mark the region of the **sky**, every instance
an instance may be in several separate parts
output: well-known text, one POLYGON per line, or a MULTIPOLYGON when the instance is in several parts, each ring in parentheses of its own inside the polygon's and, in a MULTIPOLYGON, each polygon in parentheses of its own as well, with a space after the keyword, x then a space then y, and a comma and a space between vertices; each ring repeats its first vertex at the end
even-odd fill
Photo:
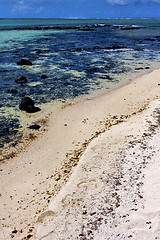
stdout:
POLYGON ((155 18, 160 17, 160 0, 0 0, 0 18, 61 18, 155 18))

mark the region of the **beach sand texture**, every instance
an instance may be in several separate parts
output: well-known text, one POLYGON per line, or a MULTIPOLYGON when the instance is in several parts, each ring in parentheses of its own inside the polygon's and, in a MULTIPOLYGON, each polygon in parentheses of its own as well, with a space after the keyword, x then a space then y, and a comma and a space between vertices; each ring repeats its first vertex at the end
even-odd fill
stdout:
POLYGON ((16 157, 1 166, 0 210, 1 214, 0 239, 55 239, 158 239, 159 210, 158 197, 159 191, 158 187, 159 151, 159 136, 157 119, 159 99, 160 77, 160 70, 156 70, 135 80, 129 84, 97 98, 66 107, 55 114, 50 116, 48 130, 36 139, 16 157), (154 184, 156 188, 148 188, 154 184), (155 196, 152 202, 151 195, 155 196))
POLYGON ((159 239, 160 230, 159 225, 160 224, 159 213, 160 208, 159 201, 160 194, 159 187, 159 152, 160 148, 159 145, 160 135, 156 120, 152 117, 157 115, 156 109, 159 107, 159 102, 155 102, 150 109, 137 116, 131 117, 128 121, 118 125, 113 126, 110 131, 103 133, 97 138, 93 140, 81 158, 79 163, 66 185, 49 206, 47 210, 39 216, 37 223, 37 234, 35 239, 94 239, 98 240, 111 239, 159 239), (148 121, 152 122, 151 126, 148 121), (149 137, 154 134, 152 138, 149 137))

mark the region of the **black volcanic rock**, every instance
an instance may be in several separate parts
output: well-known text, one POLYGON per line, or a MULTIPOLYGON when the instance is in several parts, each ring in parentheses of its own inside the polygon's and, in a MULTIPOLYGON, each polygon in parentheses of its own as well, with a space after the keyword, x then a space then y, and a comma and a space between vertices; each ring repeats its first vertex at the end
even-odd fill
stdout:
POLYGON ((87 70, 86 71, 90 73, 95 72, 96 72, 100 69, 97 67, 89 67, 85 69, 87 70))
POLYGON ((22 76, 15 80, 16 83, 18 83, 22 84, 27 82, 27 78, 24 76, 22 76))
POLYGON ((35 51, 37 52, 35 53, 39 54, 43 53, 43 51, 39 49, 35 51))
POLYGON ((45 79, 49 77, 45 74, 42 74, 41 77, 43 79, 45 79))
POLYGON ((27 128, 34 130, 36 130, 40 129, 41 126, 37 124, 35 124, 30 126, 27 128))
POLYGON ((22 100, 22 101, 19 107, 21 111, 22 110, 25 111, 29 113, 34 113, 40 111, 40 108, 39 107, 35 107, 34 105, 34 101, 29 97, 24 97, 22 100))
POLYGON ((153 41, 157 41, 156 40, 153 36, 153 39, 152 37, 148 37, 143 40, 153 41))
POLYGON ((14 89, 10 89, 9 92, 14 94, 18 93, 18 90, 14 89))
POLYGON ((23 65, 32 66, 32 62, 30 60, 26 59, 21 59, 18 63, 17 61, 17 65, 23 65))
POLYGON ((141 67, 137 67, 137 68, 134 69, 136 70, 143 70, 145 68, 141 67))

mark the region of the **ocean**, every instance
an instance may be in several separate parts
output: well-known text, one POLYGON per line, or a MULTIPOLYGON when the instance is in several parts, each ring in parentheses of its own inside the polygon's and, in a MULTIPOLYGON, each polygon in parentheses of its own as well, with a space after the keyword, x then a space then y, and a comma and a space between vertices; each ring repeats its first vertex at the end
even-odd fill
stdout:
POLYGON ((0 19, 0 123, 0 144, 1 154, 10 147, 16 147, 23 138, 25 132, 29 133, 37 130, 29 129, 29 126, 36 123, 37 119, 42 119, 54 109, 59 108, 70 103, 97 96, 106 92, 114 87, 118 87, 122 83, 127 82, 138 76, 154 69, 159 68, 160 60, 160 19, 0 19), (29 96, 42 111, 35 113, 28 113, 21 111, 19 107, 24 96, 29 96), (32 63, 31 67, 17 64, 22 59, 29 59, 32 63), (20 83, 16 80, 23 76, 28 80, 24 83, 20 83))

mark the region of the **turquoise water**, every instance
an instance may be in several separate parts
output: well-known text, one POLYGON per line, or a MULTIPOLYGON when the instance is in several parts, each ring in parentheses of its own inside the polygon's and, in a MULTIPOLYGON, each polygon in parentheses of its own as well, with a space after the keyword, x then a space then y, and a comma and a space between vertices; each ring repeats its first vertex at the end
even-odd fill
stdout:
POLYGON ((63 103, 67 103, 83 96, 88 97, 104 92, 122 81, 127 81, 132 75, 134 77, 143 72, 158 67, 159 61, 160 37, 160 19, 0 19, 0 124, 0 146, 2 150, 7 146, 14 146, 18 143, 22 136, 24 131, 31 122, 30 118, 42 117, 49 112, 43 110, 45 105, 51 102, 56 104, 57 100, 63 103), (19 109, 22 98, 29 95, 43 111, 36 114, 26 114, 19 109), (32 66, 20 66, 16 63, 23 58, 29 59, 32 63, 32 66), (24 75, 27 79, 27 83, 22 84, 18 84, 15 80, 24 75), (46 74, 48 78, 42 79, 42 74, 46 74))

